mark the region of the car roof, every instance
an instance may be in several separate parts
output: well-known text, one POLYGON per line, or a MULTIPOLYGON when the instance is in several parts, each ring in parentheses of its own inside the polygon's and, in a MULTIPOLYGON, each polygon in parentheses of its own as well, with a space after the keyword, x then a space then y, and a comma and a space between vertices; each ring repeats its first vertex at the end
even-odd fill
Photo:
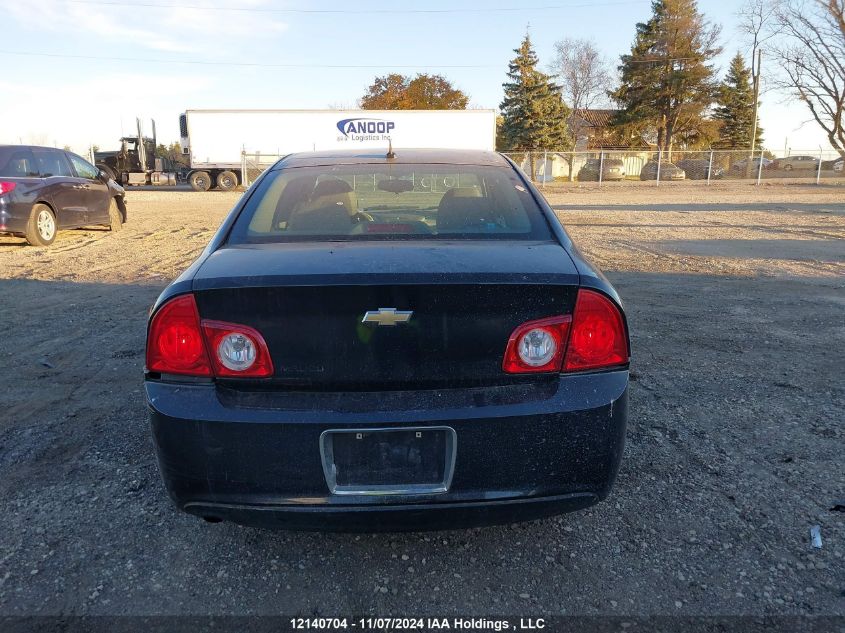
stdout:
POLYGON ((11 148, 14 149, 44 149, 58 151, 66 151, 60 148, 44 146, 33 145, 15 144, 0 144, 0 149, 7 149, 11 148))
POLYGON ((394 158, 387 158, 388 148, 383 149, 351 150, 293 153, 280 159, 271 169, 276 170, 285 168, 369 164, 437 164, 509 167, 510 163, 500 154, 490 151, 450 149, 421 149, 393 148, 394 158))

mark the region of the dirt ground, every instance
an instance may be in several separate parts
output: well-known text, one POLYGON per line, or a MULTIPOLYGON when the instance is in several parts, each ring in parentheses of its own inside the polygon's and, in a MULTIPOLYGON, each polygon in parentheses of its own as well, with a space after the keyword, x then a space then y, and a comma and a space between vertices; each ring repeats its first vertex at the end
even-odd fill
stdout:
POLYGON ((632 387, 625 459, 612 497, 591 510, 533 523, 456 532, 364 535, 280 533, 205 523, 174 511, 160 481, 149 434, 141 384, 146 313, 159 291, 198 254, 239 194, 131 190, 128 196, 129 221, 122 232, 87 230, 62 233, 52 248, 32 248, 13 238, 0 238, 0 508, 0 616, 32 614, 456 614, 762 615, 797 614, 845 616, 845 513, 830 511, 836 502, 845 503, 845 360, 845 187, 716 185, 709 187, 562 187, 546 193, 578 245, 602 267, 625 299, 633 337, 632 387), (810 528, 820 525, 823 547, 811 546, 810 528))

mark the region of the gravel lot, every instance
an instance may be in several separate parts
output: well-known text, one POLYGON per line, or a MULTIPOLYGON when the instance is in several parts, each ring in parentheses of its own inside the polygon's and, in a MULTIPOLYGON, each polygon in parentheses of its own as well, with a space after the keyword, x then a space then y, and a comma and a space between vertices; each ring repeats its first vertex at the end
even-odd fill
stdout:
POLYGON ((753 615, 804 614, 845 616, 845 513, 830 511, 836 500, 845 500, 845 370, 845 187, 737 186, 567 187, 546 192, 578 244, 603 267, 626 301, 633 338, 631 413, 625 460, 612 498, 587 511, 533 523, 457 532, 363 535, 280 533, 205 523, 174 511, 161 484, 148 431, 141 384, 146 312, 161 288, 196 256, 239 194, 148 191, 129 192, 129 222, 119 234, 95 229, 63 233, 50 249, 30 248, 13 238, 0 238, 0 320, 4 333, 0 341, 0 505, 4 509, 0 543, 0 615, 49 614, 472 614, 753 615), (812 525, 821 525, 823 548, 813 549, 809 537, 812 525))

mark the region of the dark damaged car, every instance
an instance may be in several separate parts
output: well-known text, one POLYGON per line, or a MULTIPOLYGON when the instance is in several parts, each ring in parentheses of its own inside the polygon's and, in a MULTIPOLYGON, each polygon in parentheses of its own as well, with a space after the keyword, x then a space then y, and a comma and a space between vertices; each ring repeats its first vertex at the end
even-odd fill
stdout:
POLYGON ((106 174, 76 154, 55 148, 17 145, 0 145, 0 233, 23 237, 33 246, 49 246, 54 242, 59 230, 80 228, 93 225, 106 225, 114 232, 121 228, 126 219, 125 190, 106 174))
POLYGON ((627 414, 629 347, 626 319, 615 289, 576 249, 544 198, 509 160, 495 153, 429 150, 397 150, 395 155, 343 153, 293 154, 266 171, 235 207, 201 256, 161 294, 149 315, 145 386, 161 474, 177 507, 207 520, 294 529, 335 530, 433 529, 527 520, 590 506, 607 497, 621 462, 627 414))

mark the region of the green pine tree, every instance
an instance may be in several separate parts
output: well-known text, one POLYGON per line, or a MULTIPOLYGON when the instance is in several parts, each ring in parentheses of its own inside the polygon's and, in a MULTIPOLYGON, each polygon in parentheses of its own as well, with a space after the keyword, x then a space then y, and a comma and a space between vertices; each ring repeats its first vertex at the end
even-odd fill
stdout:
MULTIPOLYGON (((518 55, 510 62, 508 74, 509 81, 503 84, 505 96, 501 106, 502 122, 500 130, 501 149, 524 151, 533 151, 549 149, 564 150, 571 148, 572 142, 568 126, 570 111, 562 100, 560 87, 553 83, 549 76, 537 70, 538 59, 530 41, 530 37, 526 34, 521 46, 513 51, 518 55)), ((533 160, 530 172, 534 173, 533 160)))
MULTIPOLYGON (((750 147, 755 115, 754 90, 752 84, 751 70, 747 67, 741 54, 737 53, 730 63, 727 75, 717 92, 717 105, 713 117, 721 123, 719 146, 727 148, 743 148, 750 147)), ((757 124, 755 146, 759 147, 762 143, 762 128, 757 124)))
POLYGON ((655 133, 659 149, 671 152, 673 139, 684 136, 700 127, 711 104, 715 92, 714 71, 711 63, 721 50, 717 43, 720 29, 710 24, 699 11, 695 0, 652 0, 652 16, 647 22, 637 24, 637 32, 630 54, 621 56, 621 85, 612 95, 622 109, 614 124, 642 133, 655 133))

